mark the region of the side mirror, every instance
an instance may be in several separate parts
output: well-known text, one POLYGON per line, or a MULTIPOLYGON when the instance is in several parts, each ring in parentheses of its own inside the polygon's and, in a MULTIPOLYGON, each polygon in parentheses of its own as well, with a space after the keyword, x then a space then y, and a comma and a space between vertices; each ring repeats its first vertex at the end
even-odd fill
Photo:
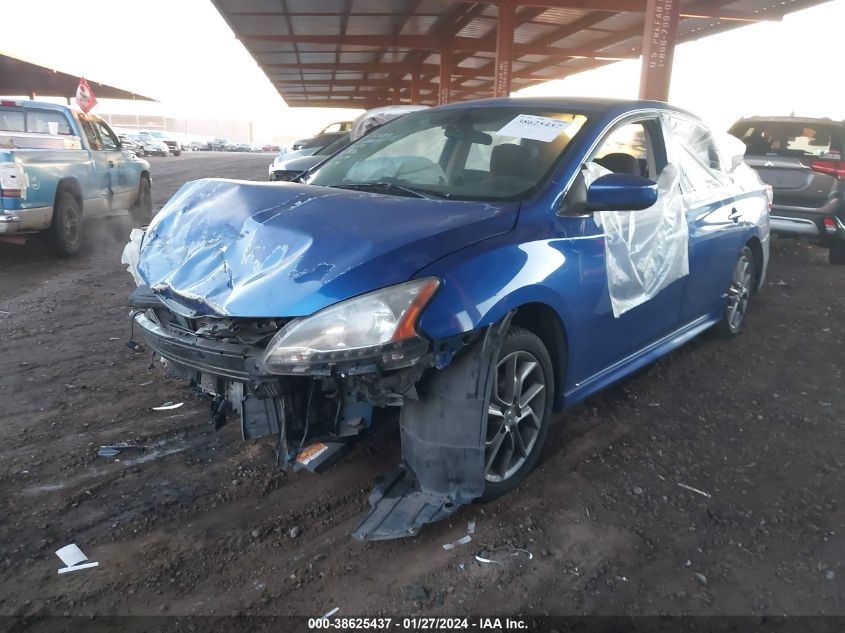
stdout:
POLYGON ((587 204, 590 210, 597 211, 632 211, 645 209, 655 204, 658 197, 658 184, 645 178, 628 174, 614 173, 597 178, 587 190, 587 204))

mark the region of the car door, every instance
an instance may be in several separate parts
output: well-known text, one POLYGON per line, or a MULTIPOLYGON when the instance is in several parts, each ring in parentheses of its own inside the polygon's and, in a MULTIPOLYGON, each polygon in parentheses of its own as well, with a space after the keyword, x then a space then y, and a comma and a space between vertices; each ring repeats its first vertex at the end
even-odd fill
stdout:
POLYGON ((90 117, 78 112, 76 115, 88 145, 91 164, 86 183, 82 183, 82 189, 84 201, 84 213, 90 217, 104 214, 111 209, 111 175, 106 154, 103 150, 101 139, 90 117))
POLYGON ((110 175, 110 187, 111 191, 110 206, 111 210, 127 210, 134 201, 139 183, 131 178, 127 170, 126 157, 121 147, 117 136, 103 120, 98 117, 91 117, 99 135, 102 147, 106 157, 110 175))
MULTIPOLYGON (((606 235, 595 214, 582 218, 574 232, 571 217, 567 218, 565 210, 558 226, 562 234, 578 233, 578 239, 569 241, 567 248, 578 260, 580 295, 573 300, 577 320, 583 324, 583 333, 574 345, 580 349, 576 372, 580 375, 570 377, 577 383, 612 367, 670 333, 678 327, 684 280, 676 280, 646 301, 618 315, 614 314, 609 286, 606 235)), ((585 162, 585 169, 592 163, 615 173, 631 173, 656 180, 667 163, 659 114, 651 116, 640 116, 620 123, 607 133, 585 162)), ((659 204, 647 210, 625 212, 635 214, 638 222, 658 222, 659 204)), ((581 172, 569 192, 568 197, 586 194, 585 170, 581 172)))
POLYGON ((680 113, 666 113, 663 119, 669 159, 680 167, 682 195, 686 212, 689 235, 689 275, 684 292, 681 316, 682 322, 689 322, 722 309, 731 274, 749 227, 740 208, 739 189, 722 170, 718 153, 711 132, 701 122, 680 113))

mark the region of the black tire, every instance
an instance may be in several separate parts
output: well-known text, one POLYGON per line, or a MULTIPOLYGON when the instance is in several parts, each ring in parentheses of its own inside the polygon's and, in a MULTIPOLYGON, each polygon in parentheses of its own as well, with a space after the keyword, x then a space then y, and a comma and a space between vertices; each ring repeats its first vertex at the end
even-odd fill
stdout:
POLYGON ((148 225, 152 219, 153 215, 152 211, 151 188, 151 182, 147 176, 142 176, 140 180, 138 198, 136 202, 130 209, 130 213, 133 223, 136 227, 140 227, 148 225))
POLYGON ((845 265, 845 242, 836 242, 831 245, 829 252, 829 263, 832 265, 845 265))
POLYGON ((178 150, 173 152, 173 155, 178 157, 179 156, 182 154, 181 150, 178 150))
POLYGON ((534 467, 545 442, 552 415, 555 379, 551 358, 542 341, 536 335, 521 327, 511 325, 503 342, 496 364, 496 375, 491 385, 490 404, 488 416, 485 459, 485 490, 479 501, 487 502, 505 494, 517 487, 534 467), (542 390, 528 397, 539 384, 542 390), (502 414, 493 414, 494 409, 499 409, 502 414))
POLYGON ((70 189, 61 186, 56 195, 51 226, 45 233, 46 242, 54 254, 63 257, 75 256, 80 249, 82 242, 82 232, 83 210, 80 202, 70 189))
POLYGON ((755 259, 750 247, 746 245, 742 249, 732 274, 731 284, 728 289, 728 300, 722 320, 715 326, 715 332, 720 338, 729 339, 739 335, 744 325, 747 313, 757 280, 757 267, 755 259))

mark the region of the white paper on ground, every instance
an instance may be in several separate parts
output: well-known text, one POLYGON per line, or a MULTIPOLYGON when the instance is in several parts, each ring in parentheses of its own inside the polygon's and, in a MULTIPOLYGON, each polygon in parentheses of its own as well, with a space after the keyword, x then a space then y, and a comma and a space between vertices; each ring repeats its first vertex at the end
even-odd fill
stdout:
POLYGON ((167 404, 160 406, 151 408, 155 411, 160 411, 173 410, 182 407, 184 403, 180 401, 180 403, 171 404, 167 404))
POLYGON ((83 569, 96 567, 100 564, 97 562, 88 563, 80 564, 59 569, 57 574, 63 574, 83 569))
POLYGON ((498 135, 530 139, 546 142, 552 141, 569 127, 570 123, 547 117, 523 114, 520 114, 508 123, 497 132, 498 135))
POLYGON ((445 544, 442 545, 443 549, 447 551, 464 544, 466 544, 472 541, 471 536, 467 535, 454 542, 445 544))
POLYGON ((55 552, 65 565, 69 567, 76 565, 88 559, 76 544, 70 544, 60 549, 55 552))

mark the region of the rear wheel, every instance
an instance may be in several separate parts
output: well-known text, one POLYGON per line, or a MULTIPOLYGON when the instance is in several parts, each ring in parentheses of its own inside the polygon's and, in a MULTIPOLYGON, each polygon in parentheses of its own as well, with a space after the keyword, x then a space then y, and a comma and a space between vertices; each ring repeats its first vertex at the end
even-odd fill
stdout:
POLYGON ((76 197, 70 190, 63 188, 58 191, 54 205, 52 223, 44 235, 50 248, 55 254, 65 257, 77 254, 81 246, 82 240, 82 206, 76 197))
POLYGON ((829 263, 833 265, 845 265, 845 242, 836 242, 831 245, 829 252, 829 263))
POLYGON ((733 272, 731 283, 728 290, 728 300, 722 320, 716 327, 717 334, 723 338, 731 338, 740 333, 744 324, 753 291, 756 278, 756 267, 752 250, 747 246, 743 246, 733 272))
POLYGON ((152 219, 151 183, 148 177, 142 176, 140 180, 138 198, 136 202, 130 210, 130 214, 135 225, 139 227, 147 225, 152 219))
POLYGON ((513 489, 526 477, 537 461, 548 431, 552 411, 554 380, 551 359, 542 341, 528 330, 514 326, 509 331, 500 351, 491 388, 485 443, 485 491, 480 500, 489 501, 513 489))

